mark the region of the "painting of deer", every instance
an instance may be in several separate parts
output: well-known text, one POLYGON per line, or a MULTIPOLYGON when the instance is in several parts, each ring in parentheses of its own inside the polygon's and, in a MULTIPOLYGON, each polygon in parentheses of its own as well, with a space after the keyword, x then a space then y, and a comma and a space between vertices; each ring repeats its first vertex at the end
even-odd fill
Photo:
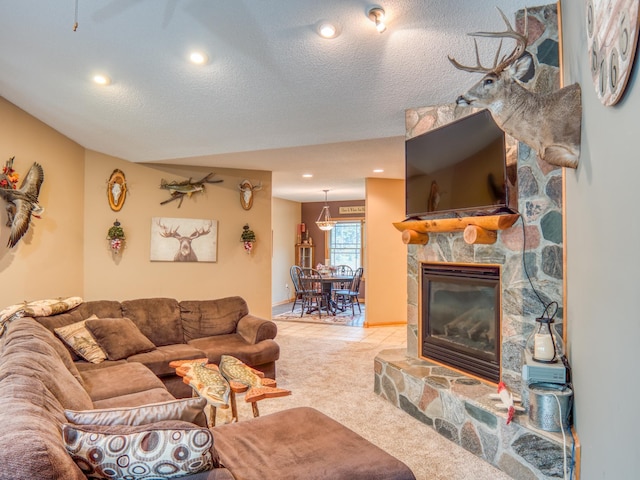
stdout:
POLYGON ((497 124, 503 131, 532 148, 541 159, 552 165, 577 168, 580 154, 582 106, 580 84, 574 84, 548 94, 537 93, 526 89, 519 80, 530 70, 533 61, 531 55, 525 53, 528 39, 528 29, 527 14, 525 9, 524 35, 515 31, 502 11, 498 10, 507 26, 504 32, 477 32, 469 34, 476 37, 507 38, 516 40, 516 46, 512 53, 500 59, 500 46, 497 50, 492 67, 481 66, 477 43, 474 38, 476 62, 475 66, 462 65, 449 55, 449 61, 458 69, 469 72, 484 73, 484 77, 467 91, 457 98, 456 103, 460 105, 487 108, 497 124))
POLYGON ((165 218, 153 218, 151 236, 151 261, 197 262, 215 262, 217 249, 217 222, 213 220, 165 218))

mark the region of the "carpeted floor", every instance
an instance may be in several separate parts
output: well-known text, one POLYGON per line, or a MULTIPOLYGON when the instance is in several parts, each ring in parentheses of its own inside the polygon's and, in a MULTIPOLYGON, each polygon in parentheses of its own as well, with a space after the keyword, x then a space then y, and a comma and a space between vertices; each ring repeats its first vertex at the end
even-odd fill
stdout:
MULTIPOLYGON (((350 428, 407 464, 419 480, 509 480, 507 475, 441 436, 428 427, 376 395, 373 391, 373 359, 380 349, 394 346, 364 341, 356 342, 324 338, 310 338, 287 329, 282 329, 276 338, 281 347, 281 355, 277 365, 277 376, 278 386, 292 390, 292 396, 264 400, 259 402, 260 413, 264 415, 296 406, 312 406, 350 428)), ((251 417, 251 410, 240 394, 238 401, 240 422, 251 417)), ((326 326, 331 330, 328 334, 343 328, 326 326)))

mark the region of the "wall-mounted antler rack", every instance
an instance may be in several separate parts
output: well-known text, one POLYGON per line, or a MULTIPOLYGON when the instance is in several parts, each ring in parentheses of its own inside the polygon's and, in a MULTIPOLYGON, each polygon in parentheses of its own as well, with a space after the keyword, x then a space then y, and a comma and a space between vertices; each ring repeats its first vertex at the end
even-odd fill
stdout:
POLYGON ((494 244, 497 238, 497 231, 509 228, 517 221, 519 214, 508 214, 504 215, 498 215, 429 220, 409 220, 393 223, 394 227, 402 233, 402 241, 406 244, 428 244, 430 232, 439 233, 464 231, 463 236, 466 243, 471 244, 494 244))

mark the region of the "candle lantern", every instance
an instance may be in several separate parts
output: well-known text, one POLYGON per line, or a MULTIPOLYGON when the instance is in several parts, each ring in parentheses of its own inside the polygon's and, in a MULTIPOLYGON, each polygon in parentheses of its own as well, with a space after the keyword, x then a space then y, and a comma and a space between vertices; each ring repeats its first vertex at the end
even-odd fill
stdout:
POLYGON ((555 330, 554 317, 557 310, 557 304, 554 303, 556 308, 552 316, 546 316, 550 304, 546 309, 542 317, 536 319, 536 324, 534 329, 527 341, 526 347, 531 354, 534 361, 545 363, 554 363, 558 361, 563 354, 563 342, 555 330))

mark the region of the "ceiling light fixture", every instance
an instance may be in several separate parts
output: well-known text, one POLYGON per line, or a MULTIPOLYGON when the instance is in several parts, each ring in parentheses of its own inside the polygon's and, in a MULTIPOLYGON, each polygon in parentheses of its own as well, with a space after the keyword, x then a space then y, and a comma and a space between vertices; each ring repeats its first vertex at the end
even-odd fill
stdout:
POLYGON ((383 173, 384 171, 384 169, 383 169, 377 168, 379 169, 374 169, 373 172, 376 173, 383 173))
POLYGON ((107 75, 101 74, 97 74, 93 76, 93 82, 99 85, 104 86, 111 84, 111 80, 107 75))
POLYGON ((337 33, 337 29, 333 24, 329 23, 321 23, 318 28, 318 32, 320 36, 324 38, 331 39, 337 37, 338 31, 337 33))
POLYGON ((382 33, 386 30, 386 26, 384 22, 385 16, 385 11, 380 7, 372 7, 368 12, 368 16, 371 21, 376 24, 376 28, 379 33, 382 33))
POLYGON ((322 190, 325 194, 325 203, 316 222, 315 222, 318 227, 323 231, 329 231, 335 227, 337 221, 331 219, 329 208, 327 201, 327 194, 329 190, 322 190))
POLYGON ((201 52, 193 51, 189 56, 190 61, 195 64, 200 65, 204 64, 206 63, 208 59, 207 55, 201 52))
POLYGON ((306 173, 301 176, 304 178, 312 178, 313 176, 313 174, 307 173, 306 173))

